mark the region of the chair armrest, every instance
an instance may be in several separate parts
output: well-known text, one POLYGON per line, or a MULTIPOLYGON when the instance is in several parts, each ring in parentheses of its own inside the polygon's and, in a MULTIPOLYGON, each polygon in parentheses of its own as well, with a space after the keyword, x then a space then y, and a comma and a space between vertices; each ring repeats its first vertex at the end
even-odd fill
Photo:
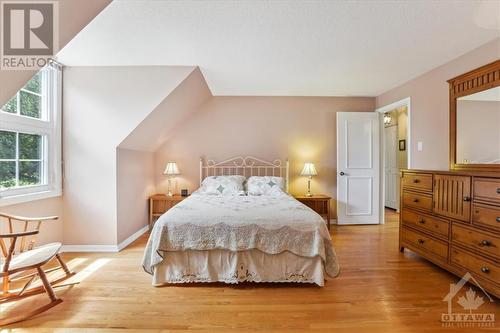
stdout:
POLYGON ((42 221, 57 220, 58 218, 58 216, 37 217, 29 217, 17 216, 4 213, 0 213, 0 217, 21 221, 42 221))
POLYGON ((14 233, 0 234, 0 238, 14 238, 28 236, 38 234, 39 232, 38 230, 35 230, 31 231, 14 233))

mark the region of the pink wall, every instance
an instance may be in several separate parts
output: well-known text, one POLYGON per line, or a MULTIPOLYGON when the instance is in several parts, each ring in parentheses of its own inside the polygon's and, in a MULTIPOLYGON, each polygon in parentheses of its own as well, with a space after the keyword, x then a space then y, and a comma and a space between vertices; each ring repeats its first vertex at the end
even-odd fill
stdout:
POLYGON ((155 193, 154 160, 154 153, 148 152, 117 148, 117 172, 116 176, 117 208, 117 243, 119 244, 136 232, 148 224, 149 209, 148 208, 148 197, 155 193))
POLYGON ((466 72, 496 60, 500 58, 500 37, 470 52, 455 59, 377 97, 376 102, 378 108, 411 96, 411 154, 412 168, 419 169, 434 169, 445 170, 449 169, 449 104, 448 85, 447 80, 466 72), (423 141, 423 151, 417 152, 417 141, 423 141))
POLYGON ((337 97, 212 97, 171 133, 170 138, 156 153, 156 187, 159 192, 167 192, 167 179, 162 174, 166 161, 176 161, 182 174, 178 179, 177 189, 188 188, 190 192, 198 188, 199 174, 199 160, 201 156, 212 159, 221 160, 241 155, 251 155, 267 160, 288 158, 290 162, 290 192, 300 194, 304 193, 306 186, 306 179, 299 174, 304 162, 309 161, 316 163, 319 174, 312 182, 313 192, 336 196, 336 111, 373 111, 375 106, 375 98, 355 97, 351 98, 337 97))

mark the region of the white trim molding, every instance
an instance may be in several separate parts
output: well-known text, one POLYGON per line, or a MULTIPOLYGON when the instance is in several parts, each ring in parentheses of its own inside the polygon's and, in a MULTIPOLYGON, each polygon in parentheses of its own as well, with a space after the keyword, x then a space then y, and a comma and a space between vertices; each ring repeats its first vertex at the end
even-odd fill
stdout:
POLYGON ((118 247, 115 245, 63 245, 60 251, 66 253, 69 252, 118 252, 118 247))
POLYGON ((117 245, 63 245, 60 252, 96 252, 111 253, 115 253, 119 252, 125 248, 149 230, 148 225, 145 225, 140 229, 123 241, 117 245))
POLYGON ((117 247, 119 252, 125 248, 149 230, 149 226, 147 224, 126 239, 120 243, 119 243, 117 247))
MULTIPOLYGON (((412 164, 412 153, 411 122, 411 97, 408 97, 376 109, 375 111, 383 115, 385 113, 401 107, 406 106, 407 108, 407 139, 406 143, 407 155, 407 168, 411 170, 412 164)), ((382 118, 380 120, 380 133, 381 139, 380 141, 382 149, 380 149, 380 177, 382 186, 380 188, 380 218, 381 224, 385 224, 385 178, 385 161, 384 157, 385 153, 384 139, 384 124, 382 118)))

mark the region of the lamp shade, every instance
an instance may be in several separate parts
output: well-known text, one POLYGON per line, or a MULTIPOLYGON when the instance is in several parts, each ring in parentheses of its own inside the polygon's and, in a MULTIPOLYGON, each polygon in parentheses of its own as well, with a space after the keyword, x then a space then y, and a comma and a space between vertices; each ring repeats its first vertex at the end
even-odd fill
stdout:
POLYGON ((318 174, 316 169, 313 163, 305 163, 301 173, 302 176, 315 176, 318 174))
POLYGON ((166 175, 179 175, 180 173, 176 163, 174 162, 168 162, 166 166, 163 174, 166 175))

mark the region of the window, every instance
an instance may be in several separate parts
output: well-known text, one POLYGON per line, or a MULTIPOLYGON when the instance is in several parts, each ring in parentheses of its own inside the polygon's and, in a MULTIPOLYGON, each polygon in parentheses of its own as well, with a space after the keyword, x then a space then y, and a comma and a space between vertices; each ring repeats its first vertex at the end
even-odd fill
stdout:
POLYGON ((60 121, 61 71, 58 65, 54 63, 39 71, 35 76, 4 105, 0 109, 0 205, 12 204, 61 194, 61 126, 60 121))

